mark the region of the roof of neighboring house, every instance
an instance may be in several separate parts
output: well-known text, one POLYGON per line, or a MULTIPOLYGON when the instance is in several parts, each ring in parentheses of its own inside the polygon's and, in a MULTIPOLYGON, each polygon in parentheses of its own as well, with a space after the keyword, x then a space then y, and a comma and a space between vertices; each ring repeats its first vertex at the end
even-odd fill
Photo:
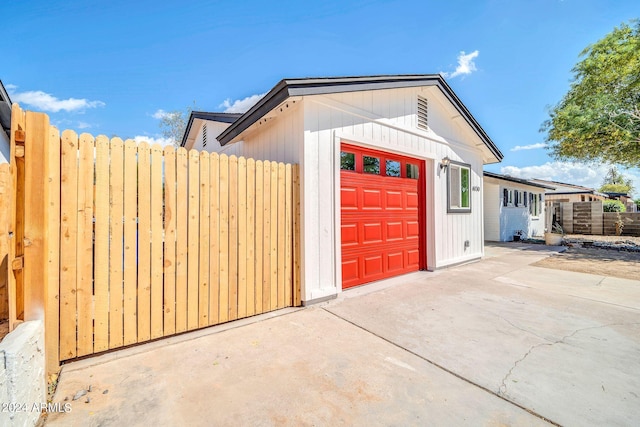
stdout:
POLYGON ((614 192, 605 192, 604 194, 608 196, 610 198, 624 197, 628 198, 632 198, 628 193, 614 192))
POLYGON ((550 186, 530 181, 531 180, 525 179, 517 178, 506 175, 502 175, 490 172, 484 171, 483 174, 487 177, 503 180, 507 181, 536 187, 546 189, 550 189, 552 190, 556 188, 550 186))
POLYGON ((504 156, 456 95, 440 74, 425 74, 423 75, 395 75, 373 76, 283 79, 252 107, 216 138, 222 145, 226 145, 248 128, 259 120, 289 97, 372 90, 427 86, 437 86, 483 142, 499 162, 504 156))
POLYGON ((0 124, 5 132, 10 136, 11 118, 11 107, 12 103, 10 98, 1 80, 0 81, 0 124))
POLYGON ((606 197, 606 195, 595 190, 595 189, 587 187, 571 184, 554 181, 544 180, 535 178, 537 179, 532 179, 532 181, 546 185, 554 186, 555 190, 550 193, 555 194, 592 194, 601 196, 606 197))
POLYGON ((191 113, 180 145, 184 147, 185 145, 195 119, 199 119, 219 122, 226 123, 232 123, 243 115, 240 113, 232 113, 212 112, 192 111, 191 113))

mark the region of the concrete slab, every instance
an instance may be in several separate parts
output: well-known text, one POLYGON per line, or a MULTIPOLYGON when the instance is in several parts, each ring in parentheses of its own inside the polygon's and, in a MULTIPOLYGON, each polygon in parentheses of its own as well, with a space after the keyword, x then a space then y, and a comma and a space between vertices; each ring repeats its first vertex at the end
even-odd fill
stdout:
POLYGON ((72 401, 71 413, 49 415, 48 425, 146 425, 541 425, 547 420, 562 425, 635 425, 640 417, 640 282, 529 266, 558 249, 539 245, 488 245, 483 261, 435 272, 420 272, 344 292, 335 300, 275 317, 246 320, 240 328, 218 327, 64 366, 54 402, 72 401), (93 390, 79 400, 71 401, 74 393, 91 385, 93 390))
POLYGON ((356 298, 344 297, 324 306, 327 310, 478 385, 529 409, 551 421, 564 425, 633 425, 640 417, 640 282, 531 267, 525 264, 537 261, 538 256, 501 246, 490 250, 489 256, 480 263, 457 268, 435 277, 423 272, 423 279, 414 276, 410 282, 356 298))
POLYGON ((158 426, 265 425, 476 425, 480 422, 489 425, 544 425, 544 421, 496 396, 442 370, 428 362, 317 307, 211 335, 109 360, 95 365, 82 365, 76 370, 73 363, 64 367, 54 402, 72 401, 72 412, 49 415, 47 426, 153 425, 158 426), (73 402, 73 394, 91 385, 91 392, 73 402))

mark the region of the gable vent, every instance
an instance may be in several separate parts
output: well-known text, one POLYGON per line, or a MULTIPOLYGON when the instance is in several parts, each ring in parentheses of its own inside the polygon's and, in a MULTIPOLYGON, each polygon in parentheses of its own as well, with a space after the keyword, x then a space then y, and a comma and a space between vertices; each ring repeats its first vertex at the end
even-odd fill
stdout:
POLYGON ((202 136, 202 144, 203 148, 206 147, 207 143, 207 125, 205 124, 203 125, 202 136))
POLYGON ((427 99, 420 96, 418 96, 417 101, 417 127, 425 130, 428 130, 428 104, 427 99))

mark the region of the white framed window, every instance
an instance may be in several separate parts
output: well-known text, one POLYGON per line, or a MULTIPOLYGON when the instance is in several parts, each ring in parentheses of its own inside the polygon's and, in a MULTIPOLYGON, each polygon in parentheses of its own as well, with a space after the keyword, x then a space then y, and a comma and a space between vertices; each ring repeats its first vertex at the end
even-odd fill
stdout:
POLYGON ((448 207, 447 211, 450 213, 467 213, 471 212, 471 166, 467 164, 451 161, 448 169, 447 191, 448 207))
POLYGON ((513 189, 504 188, 503 191, 503 206, 506 207, 511 207, 515 206, 515 197, 516 193, 513 189))

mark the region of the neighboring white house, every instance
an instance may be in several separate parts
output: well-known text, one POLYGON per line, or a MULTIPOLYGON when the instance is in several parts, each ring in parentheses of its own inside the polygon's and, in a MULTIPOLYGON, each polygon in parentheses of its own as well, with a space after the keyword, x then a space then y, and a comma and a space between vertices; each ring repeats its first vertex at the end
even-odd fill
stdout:
POLYGON ((1 80, 0 82, 0 163, 7 163, 10 155, 10 142, 11 112, 11 101, 1 80))
POLYGON ((545 192, 553 190, 553 187, 537 183, 532 181, 493 173, 484 171, 484 218, 485 240, 492 241, 512 241, 517 232, 523 238, 529 238, 544 235, 545 227, 545 192))
POLYGON ((209 120, 203 113, 193 113, 182 145, 187 148, 201 147, 209 151, 259 159, 298 163, 301 171, 301 213, 302 301, 307 304, 334 297, 345 288, 417 270, 432 270, 481 258, 484 254, 482 179, 483 165, 501 161, 503 155, 440 75, 395 75, 362 77, 290 79, 281 81, 255 105, 229 125, 225 117, 212 112, 209 120))

